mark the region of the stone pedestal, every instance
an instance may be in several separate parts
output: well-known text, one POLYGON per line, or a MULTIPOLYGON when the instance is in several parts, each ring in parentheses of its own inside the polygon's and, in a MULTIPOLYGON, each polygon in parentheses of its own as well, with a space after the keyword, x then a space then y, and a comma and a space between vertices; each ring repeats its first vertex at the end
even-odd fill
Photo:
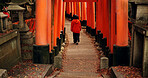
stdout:
POLYGON ((132 44, 131 59, 131 65, 135 66, 136 67, 142 68, 143 72, 143 76, 146 77, 148 77, 148 47, 147 49, 148 45, 148 31, 147 27, 138 25, 133 25, 133 30, 132 28, 133 32, 132 30, 133 33, 132 38, 133 38, 132 42, 133 40, 132 44))
POLYGON ((100 68, 101 69, 107 69, 109 66, 109 61, 107 57, 101 57, 100 68))
POLYGON ((8 78, 7 70, 3 69, 0 69, 0 78, 8 78))

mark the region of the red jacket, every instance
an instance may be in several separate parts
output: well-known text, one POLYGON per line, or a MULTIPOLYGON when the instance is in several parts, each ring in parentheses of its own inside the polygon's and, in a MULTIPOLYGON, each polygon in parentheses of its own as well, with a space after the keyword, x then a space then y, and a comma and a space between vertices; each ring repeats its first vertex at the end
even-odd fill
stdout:
POLYGON ((78 19, 74 19, 73 21, 72 19, 71 26, 71 31, 74 33, 80 33, 81 29, 81 24, 79 20, 78 19))

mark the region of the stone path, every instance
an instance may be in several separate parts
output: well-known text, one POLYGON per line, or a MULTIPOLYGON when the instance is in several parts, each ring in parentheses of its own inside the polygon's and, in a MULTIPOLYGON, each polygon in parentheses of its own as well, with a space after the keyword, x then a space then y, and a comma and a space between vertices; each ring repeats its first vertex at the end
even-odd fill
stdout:
POLYGON ((69 47, 68 45, 66 53, 66 57, 63 61, 63 72, 62 72, 55 78, 96 78, 100 77, 101 78, 99 73, 96 73, 99 65, 99 60, 97 55, 97 51, 94 46, 92 42, 91 38, 82 31, 81 30, 80 37, 80 41, 79 45, 75 45, 73 42, 73 35, 71 31, 70 30, 71 22, 67 20, 66 21, 65 25, 66 27, 66 32, 68 36, 69 43, 69 47))

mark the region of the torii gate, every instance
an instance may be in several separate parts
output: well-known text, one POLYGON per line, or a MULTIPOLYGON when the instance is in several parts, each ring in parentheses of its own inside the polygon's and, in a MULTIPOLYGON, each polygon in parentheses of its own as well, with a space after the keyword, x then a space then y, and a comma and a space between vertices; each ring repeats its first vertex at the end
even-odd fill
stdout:
MULTIPOLYGON (((63 29, 64 31, 65 15, 65 6, 66 6, 64 2, 74 2, 72 7, 67 7, 69 10, 68 12, 70 13, 70 8, 71 9, 75 11, 71 13, 74 14, 80 15, 80 13, 77 14, 75 10, 77 10, 75 1, 76 2, 87 2, 87 25, 87 26, 92 28, 90 29, 97 34, 100 34, 96 32, 100 31, 103 35, 103 38, 107 38, 107 46, 110 47, 112 54, 114 51, 114 65, 127 65, 129 60, 125 57, 128 57, 129 50, 128 43, 128 0, 110 0, 111 4, 109 7, 108 3, 109 5, 109 0, 53 0, 55 1, 54 4, 54 46, 58 45, 57 44, 57 37, 60 38, 60 34, 63 29), (96 2, 96 30, 95 32, 95 7, 93 3, 94 2, 96 2), (116 44, 114 47, 114 49, 113 50, 113 45, 116 44)), ((36 20, 37 24, 36 31, 36 45, 42 46, 44 45, 51 44, 51 38, 47 36, 49 36, 51 33, 51 29, 48 29, 47 31, 47 22, 46 20, 48 15, 49 22, 53 21, 49 19, 52 17, 50 15, 51 9, 49 8, 51 4, 50 0, 36 0, 36 5, 37 3, 36 10, 36 20), (48 13, 47 10, 46 3, 48 3, 48 13), (48 33, 49 35, 47 35, 48 33)), ((51 45, 50 47, 50 51, 52 49, 51 45)), ((86 11, 84 9, 84 15, 86 11)), ((86 21, 86 17, 84 16, 83 16, 85 19, 86 21)), ((82 8, 86 8, 86 5, 85 7, 82 8)), ((94 35, 94 34, 95 33, 91 34, 94 35)), ((51 26, 50 24, 49 26, 51 26)), ((83 14, 83 11, 82 12, 83 14)))

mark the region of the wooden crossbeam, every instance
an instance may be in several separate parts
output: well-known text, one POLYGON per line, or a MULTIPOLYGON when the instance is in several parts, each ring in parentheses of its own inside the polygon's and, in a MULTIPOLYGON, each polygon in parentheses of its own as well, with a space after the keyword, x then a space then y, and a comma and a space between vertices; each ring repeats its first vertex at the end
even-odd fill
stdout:
POLYGON ((62 0, 65 2, 97 2, 99 0, 62 0))

